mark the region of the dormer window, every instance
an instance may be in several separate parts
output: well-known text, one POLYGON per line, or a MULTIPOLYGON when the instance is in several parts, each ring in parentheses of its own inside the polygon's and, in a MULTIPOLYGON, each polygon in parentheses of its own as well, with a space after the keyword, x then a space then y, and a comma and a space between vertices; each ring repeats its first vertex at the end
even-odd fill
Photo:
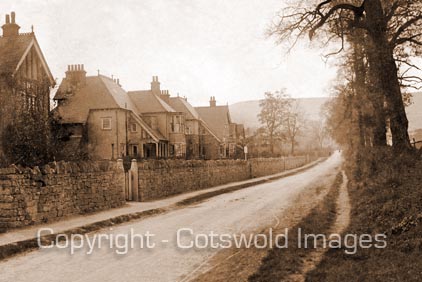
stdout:
POLYGON ((103 130, 111 130, 112 128, 111 123, 111 119, 112 121, 111 117, 105 117, 101 119, 102 129, 103 130))

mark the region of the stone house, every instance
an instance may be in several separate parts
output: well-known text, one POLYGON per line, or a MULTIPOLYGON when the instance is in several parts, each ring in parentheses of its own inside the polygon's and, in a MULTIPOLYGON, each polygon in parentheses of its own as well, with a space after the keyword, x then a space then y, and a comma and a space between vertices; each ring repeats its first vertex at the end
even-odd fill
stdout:
MULTIPOLYGON (((100 159, 112 159, 126 155, 139 158, 215 159, 224 158, 238 158, 236 143, 243 137, 241 127, 231 122, 227 106, 218 107, 217 120, 210 118, 211 125, 201 115, 196 109, 189 104, 185 98, 177 97, 170 97, 169 90, 161 90, 160 83, 157 76, 153 77, 150 90, 131 91, 127 92, 119 86, 119 81, 100 75, 87 77, 83 65, 74 65, 68 67, 65 78, 62 82, 54 98, 57 103, 57 108, 53 110, 64 130, 63 158, 69 159, 69 156, 88 156, 100 159)), ((210 111, 210 115, 217 114, 210 111)))
POLYGON ((139 111, 126 92, 120 85, 118 80, 101 75, 93 76, 87 76, 83 65, 70 65, 54 99, 57 103, 54 113, 58 118, 66 134, 63 144, 63 158, 69 159, 69 156, 78 156, 77 152, 98 159, 114 159, 126 155, 134 157, 147 158, 166 157, 167 139, 158 131, 146 123, 139 115, 139 111))
POLYGON ((165 157, 176 158, 186 158, 185 112, 177 111, 169 105, 170 97, 169 90, 160 90, 160 83, 157 76, 154 76, 151 85, 151 90, 128 91, 128 95, 133 102, 137 109, 137 112, 148 125, 154 130, 158 132, 168 141, 167 145, 163 148, 165 157))
MULTIPOLYGON (((49 96, 51 88, 55 86, 55 81, 52 75, 33 31, 29 33, 19 33, 20 26, 15 21, 16 16, 13 11, 10 15, 6 15, 6 20, 4 25, 2 25, 3 34, 0 38, 0 137, 8 125, 24 111, 33 113, 41 118, 47 118, 50 108, 50 103, 49 96)), ((0 159, 2 154, 2 145, 0 140, 0 159)))
POLYGON ((210 97, 210 107, 196 107, 195 109, 199 114, 200 118, 205 122, 221 141, 219 151, 219 158, 243 158, 243 150, 245 135, 243 125, 237 124, 232 122, 228 105, 222 106, 217 106, 216 103, 215 97, 210 97))
POLYGON ((178 97, 169 97, 169 105, 179 112, 183 112, 185 115, 185 131, 187 147, 186 156, 187 159, 219 159, 219 147, 221 140, 217 136, 201 118, 193 106, 189 104, 186 98, 178 97))

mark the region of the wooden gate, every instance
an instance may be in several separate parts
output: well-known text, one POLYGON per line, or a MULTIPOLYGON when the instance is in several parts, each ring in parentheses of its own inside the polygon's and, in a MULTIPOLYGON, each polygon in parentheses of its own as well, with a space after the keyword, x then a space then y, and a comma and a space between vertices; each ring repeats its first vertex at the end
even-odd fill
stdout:
POLYGON ((131 161, 130 157, 126 157, 123 161, 124 168, 125 174, 125 189, 126 201, 140 201, 139 197, 138 186, 138 170, 137 159, 132 159, 131 161))

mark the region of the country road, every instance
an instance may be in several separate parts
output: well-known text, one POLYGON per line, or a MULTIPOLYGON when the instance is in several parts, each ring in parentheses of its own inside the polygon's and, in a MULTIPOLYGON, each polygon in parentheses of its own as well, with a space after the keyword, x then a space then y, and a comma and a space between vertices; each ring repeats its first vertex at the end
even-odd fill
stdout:
MULTIPOLYGON (((283 226, 286 209, 293 207, 299 199, 301 194, 318 186, 330 186, 342 161, 340 153, 335 153, 327 160, 314 167, 300 173, 274 181, 215 197, 199 204, 174 210, 164 214, 116 226, 90 235, 91 242, 100 235, 114 236, 133 233, 144 235, 150 233, 150 244, 156 245, 148 250, 144 244, 143 250, 138 244, 124 255, 120 255, 115 252, 124 248, 110 248, 109 241, 104 240, 101 248, 94 248, 91 255, 87 254, 88 249, 80 249, 71 254, 69 248, 63 249, 54 248, 34 251, 0 262, 0 281, 10 282, 25 281, 102 281, 188 281, 194 278, 196 270, 206 265, 219 249, 182 249, 190 244, 194 238, 184 229, 190 228, 196 234, 238 234, 258 231, 262 228, 275 224, 283 226), (183 230, 179 246, 176 239, 177 232, 183 230)), ((199 238, 198 243, 204 243, 203 238, 199 238)), ((122 235, 118 242, 125 241, 122 235)))

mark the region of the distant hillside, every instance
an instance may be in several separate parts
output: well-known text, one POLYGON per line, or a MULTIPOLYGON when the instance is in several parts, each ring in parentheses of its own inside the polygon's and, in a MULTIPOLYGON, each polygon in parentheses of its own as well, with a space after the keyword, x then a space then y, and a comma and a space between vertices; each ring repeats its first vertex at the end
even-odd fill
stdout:
MULTIPOLYGON (((231 116, 233 121, 237 123, 244 123, 245 127, 254 129, 260 127, 260 123, 257 116, 260 111, 259 100, 240 102, 229 106, 231 116)), ((320 111, 322 106, 329 98, 301 98, 297 99, 301 112, 305 113, 306 119, 313 120, 319 120, 320 111)))
MULTIPOLYGON (((240 102, 229 106, 232 120, 237 123, 243 123, 245 127, 255 129, 261 126, 257 117, 260 111, 259 100, 250 101, 240 102)), ((409 121, 409 130, 413 131, 417 129, 422 129, 422 92, 413 94, 413 104, 406 109, 409 121)), ((314 120, 320 119, 319 118, 320 111, 322 106, 329 98, 302 98, 298 99, 301 110, 305 113, 307 119, 314 120)))

